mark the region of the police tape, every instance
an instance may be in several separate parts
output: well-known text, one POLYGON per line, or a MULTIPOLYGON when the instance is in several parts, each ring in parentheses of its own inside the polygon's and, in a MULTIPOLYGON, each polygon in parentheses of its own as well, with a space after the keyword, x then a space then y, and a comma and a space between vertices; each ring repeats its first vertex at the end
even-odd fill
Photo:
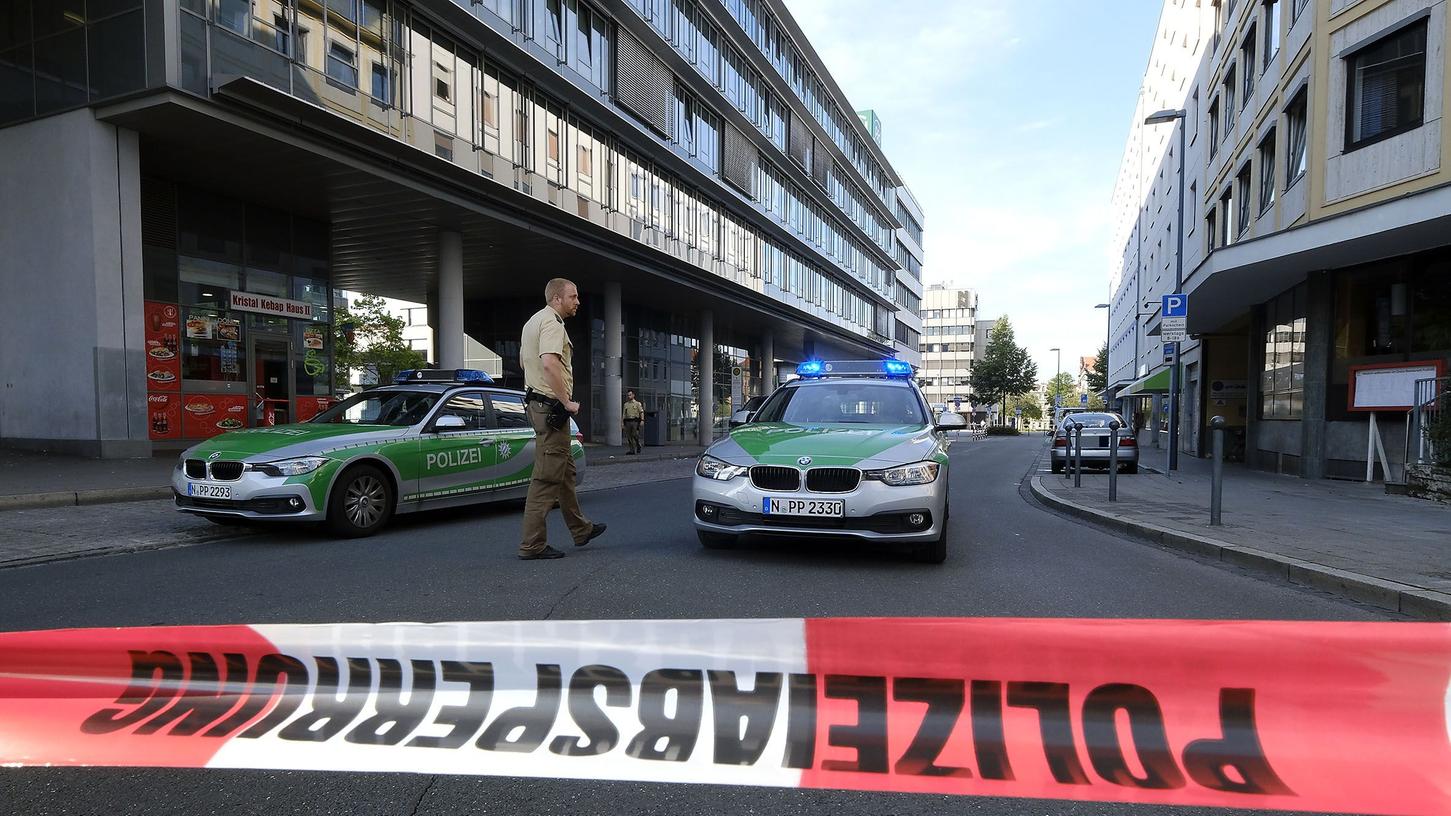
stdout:
POLYGON ((1451 813, 1451 627, 1442 624, 990 619, 779 619, 222 626, 65 630, 0 634, 0 766, 78 765, 378 771, 824 788, 1380 814, 1451 813))

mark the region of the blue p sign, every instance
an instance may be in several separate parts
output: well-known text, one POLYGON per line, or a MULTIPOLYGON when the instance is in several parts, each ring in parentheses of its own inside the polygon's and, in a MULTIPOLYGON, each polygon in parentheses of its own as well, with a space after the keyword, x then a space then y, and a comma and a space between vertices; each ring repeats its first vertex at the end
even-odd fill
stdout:
POLYGON ((1187 317, 1187 295, 1183 294, 1171 294, 1162 296, 1162 304, 1161 311, 1162 317, 1187 317))

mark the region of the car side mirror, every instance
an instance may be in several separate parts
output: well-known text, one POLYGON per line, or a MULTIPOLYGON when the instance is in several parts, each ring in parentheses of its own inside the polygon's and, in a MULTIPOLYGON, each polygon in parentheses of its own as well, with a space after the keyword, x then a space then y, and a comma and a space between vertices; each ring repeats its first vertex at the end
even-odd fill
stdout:
POLYGON ((937 417, 935 428, 936 431, 959 430, 967 428, 967 419, 960 414, 949 411, 945 411, 937 417))
POLYGON ((734 428, 747 424, 751 422, 755 412, 744 409, 736 411, 732 414, 729 420, 729 427, 734 428))
POLYGON ((434 422, 434 430, 437 432, 457 430, 466 430, 467 424, 461 417, 454 415, 442 415, 434 422))

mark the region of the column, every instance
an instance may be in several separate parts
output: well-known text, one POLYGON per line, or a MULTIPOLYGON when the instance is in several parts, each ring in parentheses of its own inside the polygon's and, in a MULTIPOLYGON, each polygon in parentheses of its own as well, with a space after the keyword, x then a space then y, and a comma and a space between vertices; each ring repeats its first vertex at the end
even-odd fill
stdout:
POLYGON ((763 335, 761 342, 761 359, 762 395, 769 395, 776 388, 776 374, 774 356, 774 337, 772 332, 768 330, 763 335))
POLYGON ((429 365, 437 366, 440 357, 439 350, 439 295, 437 287, 433 287, 428 290, 426 294, 425 304, 427 308, 427 324, 430 330, 430 346, 427 357, 429 365))
POLYGON ((1326 452, 1326 413, 1328 374, 1333 347, 1333 289, 1332 272, 1316 272, 1308 275, 1305 337, 1303 406, 1301 424, 1300 476, 1307 479, 1319 479, 1325 476, 1326 452))
POLYGON ((713 375, 714 348, 713 327, 713 313, 709 310, 702 310, 701 315, 697 361, 700 375, 699 400, 699 445, 708 447, 712 441, 714 410, 713 375))
POLYGON ((606 285, 604 313, 604 342, 605 376, 603 397, 604 401, 603 410, 606 443, 611 446, 623 445, 622 425, 623 381, 622 371, 623 333, 621 283, 609 281, 606 285))
POLYGON ((435 340, 437 362, 440 368, 463 368, 464 356, 462 242, 460 233, 446 230, 438 234, 438 324, 435 340))

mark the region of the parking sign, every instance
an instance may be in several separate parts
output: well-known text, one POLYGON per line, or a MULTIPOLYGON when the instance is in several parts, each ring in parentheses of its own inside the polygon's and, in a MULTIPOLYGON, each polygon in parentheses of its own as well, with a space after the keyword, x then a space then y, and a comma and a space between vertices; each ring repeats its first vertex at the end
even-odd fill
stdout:
POLYGON ((1165 318, 1178 317, 1187 317, 1187 294, 1169 294, 1162 297, 1161 315, 1165 318))

